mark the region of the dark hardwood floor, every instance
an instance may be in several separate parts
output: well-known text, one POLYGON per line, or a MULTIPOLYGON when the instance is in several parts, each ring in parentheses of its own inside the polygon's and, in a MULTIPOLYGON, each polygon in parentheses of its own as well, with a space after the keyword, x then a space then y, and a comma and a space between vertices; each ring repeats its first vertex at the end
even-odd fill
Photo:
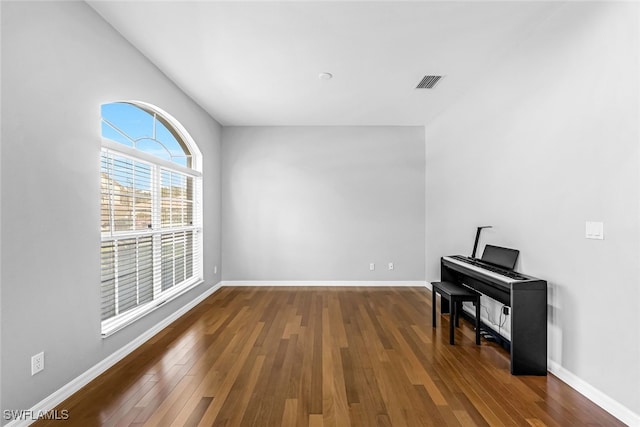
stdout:
POLYGON ((96 426, 401 426, 614 426, 623 424, 552 375, 537 377, 509 375, 509 353, 484 339, 481 346, 475 346, 472 325, 461 319, 454 346, 448 345, 448 315, 440 316, 438 329, 431 328, 431 293, 426 288, 228 288, 224 287, 59 406, 58 410, 68 409, 68 421, 41 421, 35 425, 96 426))

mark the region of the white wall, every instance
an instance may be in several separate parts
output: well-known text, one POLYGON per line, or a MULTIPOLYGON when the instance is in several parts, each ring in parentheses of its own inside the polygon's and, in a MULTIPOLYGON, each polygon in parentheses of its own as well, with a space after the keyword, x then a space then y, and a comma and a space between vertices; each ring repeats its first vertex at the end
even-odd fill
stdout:
POLYGON ((577 2, 564 5, 488 75, 480 75, 477 88, 427 127, 427 280, 439 278, 439 257, 444 254, 470 254, 476 225, 493 225, 482 241, 521 249, 519 271, 549 280, 549 356, 552 368, 575 376, 633 412, 640 415, 640 329, 639 213, 639 82, 638 3, 587 3, 577 2), (585 221, 604 221, 605 240, 585 240, 585 221))
POLYGON ((223 133, 223 280, 358 281, 405 281, 424 280, 424 129, 420 127, 225 127, 223 133), (393 272, 387 269, 388 262, 396 264, 393 272), (375 272, 368 269, 371 262, 376 264, 375 272))
POLYGON ((221 266, 220 158, 224 158, 224 279, 229 280, 423 280, 426 247, 427 281, 439 278, 438 259, 442 254, 469 253, 476 225, 492 224, 482 240, 521 249, 520 270, 549 280, 549 358, 553 362, 640 414, 639 220, 638 79, 638 5, 631 3, 570 3, 545 23, 490 76, 483 76, 477 90, 441 116, 426 130, 426 192, 422 128, 225 128, 223 151, 219 126, 83 3, 75 2, 2 2, 2 109, 0 301, 2 409, 27 409, 133 339, 221 280, 213 272, 214 265, 221 266), (204 154, 205 284, 106 340, 100 338, 99 299, 99 104, 122 99, 144 100, 165 109, 186 126, 204 154), (584 220, 605 222, 605 241, 584 240, 584 220), (29 363, 31 355, 46 351, 46 371, 31 377, 29 363), (392 273, 384 267, 391 260, 397 265, 392 273), (425 192, 428 236, 425 243, 425 192), (368 262, 376 262, 376 271, 368 271, 368 262))
MULTIPOLYGON (((0 238, 0 322, 2 318, 2 261, 2 239, 0 238)), ((0 237, 2 236, 2 175, 0 172, 0 237)), ((1 323, 0 326, 0 384, 2 379, 2 336, 1 323)), ((2 394, 2 388, 0 385, 0 409, 4 408, 2 394)), ((0 165, 2 164, 2 138, 0 133, 0 165)), ((0 132, 2 128, 2 101, 0 103, 0 132)), ((2 22, 2 7, 0 4, 0 22, 2 22)), ((0 53, 0 70, 2 70, 2 56, 0 53)), ((0 81, 0 94, 2 89, 0 81)), ((0 33, 0 42, 1 40, 1 31, 0 33)), ((0 100, 1 101, 1 95, 0 100)))
POLYGON ((220 127, 83 2, 2 2, 2 153, 1 176, 2 210, 1 214, 2 268, 2 409, 28 409, 149 329, 219 282, 220 277, 213 274, 213 266, 220 264, 220 127), (204 231, 205 283, 107 339, 102 339, 100 332, 99 178, 100 126, 100 104, 107 102, 128 99, 149 102, 167 111, 183 124, 197 143, 204 156, 204 231), (30 356, 45 351, 45 371, 30 376, 30 356))

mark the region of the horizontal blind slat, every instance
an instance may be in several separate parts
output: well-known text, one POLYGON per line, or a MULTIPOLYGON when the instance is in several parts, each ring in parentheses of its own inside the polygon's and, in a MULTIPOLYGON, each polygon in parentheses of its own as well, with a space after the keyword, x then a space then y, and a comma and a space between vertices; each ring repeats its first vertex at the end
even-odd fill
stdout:
POLYGON ((200 270, 199 214, 194 197, 200 187, 199 179, 180 172, 158 168, 158 181, 154 176, 154 165, 105 150, 101 159, 101 231, 111 233, 104 235, 101 250, 101 311, 103 321, 154 300, 154 280, 159 279, 161 292, 193 279, 200 270), (157 220, 162 232, 149 228, 157 220), (154 271, 154 264, 158 269, 158 277, 154 271), (121 233, 134 235, 118 237, 121 233))

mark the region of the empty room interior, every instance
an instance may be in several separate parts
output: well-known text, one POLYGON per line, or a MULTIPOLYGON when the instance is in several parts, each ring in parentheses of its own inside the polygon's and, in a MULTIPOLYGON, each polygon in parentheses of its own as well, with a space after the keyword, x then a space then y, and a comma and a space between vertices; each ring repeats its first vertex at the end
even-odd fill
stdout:
POLYGON ((640 425, 640 3, 608 1, 4 1, 0 2, 1 36, 0 255, 0 425, 166 426, 509 426, 640 425))

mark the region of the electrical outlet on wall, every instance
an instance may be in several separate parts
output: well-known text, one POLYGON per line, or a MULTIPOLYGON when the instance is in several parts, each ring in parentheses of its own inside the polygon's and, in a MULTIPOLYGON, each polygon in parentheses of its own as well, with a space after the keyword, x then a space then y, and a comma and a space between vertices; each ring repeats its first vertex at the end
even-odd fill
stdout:
POLYGON ((388 265, 388 269, 390 270, 394 270, 394 264, 393 262, 389 262, 388 265))
POLYGON ((31 375, 34 375, 43 370, 44 370, 44 352, 41 352, 31 357, 31 375))
POLYGON ((603 222, 591 221, 586 221, 585 228, 585 237, 589 239, 593 239, 602 240, 604 239, 603 228, 603 222))
POLYGON ((369 265, 369 269, 370 271, 374 271, 375 269, 375 263, 370 263, 369 265))

